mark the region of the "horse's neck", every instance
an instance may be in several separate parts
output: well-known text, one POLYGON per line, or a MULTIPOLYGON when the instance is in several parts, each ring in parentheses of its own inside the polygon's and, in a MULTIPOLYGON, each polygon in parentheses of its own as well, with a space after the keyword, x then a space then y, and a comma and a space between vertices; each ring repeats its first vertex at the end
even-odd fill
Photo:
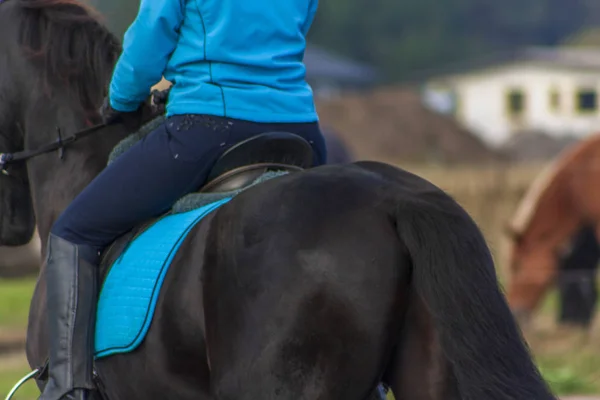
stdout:
MULTIPOLYGON (((126 134, 122 126, 112 126, 103 129, 64 148, 61 159, 59 151, 54 151, 28 160, 28 174, 34 210, 43 252, 45 252, 45 247, 48 235, 53 224, 63 211, 88 184, 105 168, 110 151, 126 134)), ((81 124, 75 128, 71 123, 70 130, 64 129, 62 133, 64 137, 69 136, 82 128, 81 124)), ((56 139, 47 134, 45 144, 49 143, 56 139)), ((38 139, 35 145, 37 149, 43 141, 38 139)))
POLYGON ((588 164, 598 159, 600 144, 600 135, 595 135, 588 139, 580 142, 555 162, 546 171, 534 184, 540 193, 538 200, 523 208, 523 218, 527 223, 524 229, 515 228, 523 233, 523 239, 542 242, 549 246, 558 246, 569 240, 579 225, 586 219, 592 217, 594 207, 589 207, 591 199, 591 204, 598 204, 592 198, 591 194, 596 193, 600 199, 600 190, 594 192, 593 185, 594 181, 586 172, 595 171, 595 166, 588 164))
POLYGON ((523 238, 532 243, 542 243, 546 246, 554 249, 564 244, 573 234, 582 217, 581 213, 574 201, 571 195, 571 191, 569 185, 569 174, 566 170, 556 178, 552 185, 540 199, 530 221, 523 238))

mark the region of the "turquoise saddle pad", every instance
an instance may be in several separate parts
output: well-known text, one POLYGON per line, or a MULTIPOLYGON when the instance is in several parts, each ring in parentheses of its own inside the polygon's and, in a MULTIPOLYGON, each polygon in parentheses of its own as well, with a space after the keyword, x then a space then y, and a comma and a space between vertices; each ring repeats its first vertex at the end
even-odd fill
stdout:
POLYGON ((95 358, 133 351, 141 344, 150 327, 161 287, 171 262, 185 238, 192 228, 208 214, 229 201, 229 197, 187 212, 165 216, 159 220, 133 240, 111 267, 101 290, 98 304, 95 337, 95 358))

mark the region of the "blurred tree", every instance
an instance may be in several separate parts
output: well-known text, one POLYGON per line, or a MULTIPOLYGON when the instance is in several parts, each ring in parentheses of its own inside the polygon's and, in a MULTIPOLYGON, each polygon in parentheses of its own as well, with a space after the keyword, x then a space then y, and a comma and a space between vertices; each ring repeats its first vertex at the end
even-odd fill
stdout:
POLYGON ((335 49, 341 53, 381 67, 391 79, 398 79, 413 71, 474 56, 486 52, 509 49, 527 45, 554 45, 589 22, 589 12, 592 7, 599 8, 597 0, 443 0, 323 0, 309 38, 314 43, 335 49))
MULTIPOLYGON (((309 35, 309 41, 344 55, 377 66, 392 80, 400 79, 411 73, 424 68, 434 68, 439 65, 498 50, 506 50, 528 45, 556 45, 587 25, 600 24, 600 1, 595 0, 412 0, 321 0, 313 28, 309 35)), ((139 0, 88 0, 104 14, 111 29, 121 38, 135 16, 139 6, 139 0)))
POLYGON ((87 0, 104 16, 107 25, 112 32, 122 39, 125 32, 136 16, 139 8, 140 0, 87 0))

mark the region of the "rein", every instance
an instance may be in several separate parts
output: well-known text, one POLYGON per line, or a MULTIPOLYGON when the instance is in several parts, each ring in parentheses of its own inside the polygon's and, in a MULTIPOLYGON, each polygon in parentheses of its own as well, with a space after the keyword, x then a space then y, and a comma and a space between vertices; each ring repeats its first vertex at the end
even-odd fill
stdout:
MULTIPOLYGON (((0 172, 5 175, 10 175, 6 169, 7 165, 28 160, 37 156, 57 150, 59 151, 59 158, 63 160, 64 154, 64 148, 68 145, 73 143, 80 139, 90 135, 110 125, 110 123, 102 123, 93 125, 70 136, 62 137, 60 128, 56 126, 57 136, 57 140, 51 143, 45 145, 40 148, 32 150, 25 150, 13 153, 0 153, 0 172)), ((152 104, 158 108, 154 112, 153 118, 165 111, 159 111, 161 105, 165 105, 169 89, 161 91, 157 90, 152 91, 151 95, 152 99, 152 104)), ((86 124, 91 125, 90 119, 87 119, 86 124)), ((5 0, 0 0, 0 6, 5 0)))
MULTIPOLYGON (((57 150, 59 151, 59 158, 63 160, 64 154, 64 148, 80 139, 90 135, 107 126, 107 124, 102 123, 100 124, 94 125, 86 129, 79 131, 72 135, 63 138, 59 127, 56 128, 58 137, 56 141, 47 144, 37 149, 29 150, 25 150, 13 153, 0 153, 0 169, 3 174, 10 175, 6 169, 7 165, 29 160, 31 158, 57 150)), ((0 0, 0 5, 4 0, 0 0)))

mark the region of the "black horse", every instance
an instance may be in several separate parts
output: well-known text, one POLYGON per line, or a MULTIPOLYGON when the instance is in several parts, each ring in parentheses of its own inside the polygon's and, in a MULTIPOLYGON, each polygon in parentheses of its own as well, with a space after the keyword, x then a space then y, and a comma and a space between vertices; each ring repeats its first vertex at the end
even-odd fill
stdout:
MULTIPOLYGON (((534 364, 498 285, 493 262, 481 232, 465 211, 443 191, 413 174, 382 163, 364 162, 329 166, 287 174, 248 189, 201 221, 189 234, 174 259, 158 301, 155 316, 145 341, 132 353, 98 359, 96 368, 103 393, 108 399, 368 399, 382 380, 390 385, 397 399, 452 399, 475 400, 518 399, 555 399, 534 364)), ((100 105, 119 49, 117 42, 88 9, 75 0, 6 0, 0 6, 0 103, 2 151, 29 151, 6 165, 9 175, 0 177, 2 227, 1 246, 26 243, 36 218, 43 243, 56 216, 105 165, 111 148, 127 134, 122 126, 107 127, 79 139, 55 144, 58 126, 65 138, 98 122, 94 111, 100 105)), ((45 313, 45 275, 43 266, 32 302, 28 332, 27 355, 32 368, 44 364, 47 352, 45 313)))

